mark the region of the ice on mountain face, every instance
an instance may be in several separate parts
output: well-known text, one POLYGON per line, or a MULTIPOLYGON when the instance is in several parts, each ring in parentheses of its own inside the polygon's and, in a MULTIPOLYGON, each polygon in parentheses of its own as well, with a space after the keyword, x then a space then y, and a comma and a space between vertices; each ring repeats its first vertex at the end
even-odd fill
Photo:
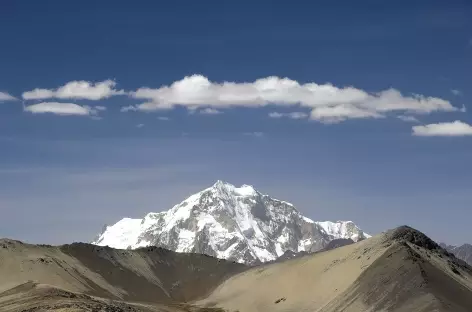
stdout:
POLYGON ((136 248, 154 245, 180 252, 190 252, 203 253, 220 258, 248 264, 275 260, 287 251, 316 251, 322 248, 333 239, 345 236, 357 240, 366 236, 351 222, 316 222, 301 215, 292 204, 269 197, 260 193, 248 184, 238 187, 218 180, 214 185, 189 197, 181 203, 165 212, 147 214, 143 219, 124 219, 106 229, 93 244, 106 245, 117 248, 136 248))
POLYGON ((315 222, 325 230, 327 234, 337 239, 341 238, 346 239, 351 239, 356 242, 363 239, 369 238, 370 236, 357 227, 352 221, 339 221, 335 222, 327 221, 322 222, 315 222))
POLYGON ((107 226, 104 232, 108 235, 101 235, 97 241, 97 245, 109 246, 115 248, 123 248, 123 246, 129 246, 133 244, 138 238, 141 233, 141 219, 124 218, 115 224, 111 226, 107 226))
POLYGON ((304 221, 310 223, 314 223, 314 221, 308 218, 303 216, 304 217, 302 217, 304 221))

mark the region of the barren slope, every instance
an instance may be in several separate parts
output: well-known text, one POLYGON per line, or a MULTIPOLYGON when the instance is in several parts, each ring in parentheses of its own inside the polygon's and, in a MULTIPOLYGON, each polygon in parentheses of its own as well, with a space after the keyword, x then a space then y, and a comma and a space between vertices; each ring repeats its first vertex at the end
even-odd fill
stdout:
POLYGON ((167 303, 184 302, 198 298, 206 294, 228 276, 246 268, 242 265, 198 254, 181 254, 155 247, 135 250, 120 250, 86 244, 74 244, 57 247, 32 245, 10 240, 0 240, 0 293, 29 281, 53 286, 67 291, 101 297, 109 299, 145 302, 152 303, 167 303))
POLYGON ((220 309, 214 308, 202 308, 183 303, 163 304, 131 303, 101 298, 68 291, 49 285, 27 282, 2 293, 0 293, 0 308, 2 312, 104 312, 224 312, 220 309))
POLYGON ((472 311, 472 280, 471 269, 463 262, 453 257, 421 233, 408 227, 402 227, 358 243, 284 262, 251 269, 239 274, 225 281, 207 298, 198 303, 203 306, 217 306, 233 311, 321 311, 325 312, 338 311, 459 311, 472 311))

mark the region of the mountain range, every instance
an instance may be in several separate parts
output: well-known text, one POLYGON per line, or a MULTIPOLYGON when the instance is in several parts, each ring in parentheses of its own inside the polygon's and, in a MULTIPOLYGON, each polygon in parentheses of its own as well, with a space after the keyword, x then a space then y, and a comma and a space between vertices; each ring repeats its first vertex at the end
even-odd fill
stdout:
POLYGON ((383 311, 406 312, 472 312, 472 267, 465 261, 470 261, 471 245, 463 245, 458 247, 438 244, 419 231, 407 226, 402 226, 370 237, 351 221, 316 222, 304 216, 291 204, 265 195, 248 185, 237 187, 218 180, 214 185, 195 194, 167 211, 147 214, 143 219, 126 218, 104 229, 92 244, 76 243, 59 246, 33 245, 9 239, 0 239, 0 312, 34 312, 39 311, 80 312, 232 312, 287 311, 348 312, 383 311))
POLYGON ((323 222, 316 222, 302 215, 292 204, 263 194, 250 185, 235 186, 218 180, 215 184, 189 197, 179 204, 164 212, 152 212, 140 219, 125 218, 110 226, 106 226, 91 244, 123 249, 133 249, 149 246, 157 246, 178 252, 201 253, 219 258, 246 264, 254 264, 276 260, 287 252, 297 253, 302 252, 310 253, 321 250, 335 239, 347 239, 357 242, 370 237, 351 221, 323 222))
POLYGON ((98 311, 117 312, 257 312, 274 311, 363 312, 367 311, 420 312, 472 312, 472 268, 463 261, 458 259, 419 231, 403 226, 354 243, 348 240, 337 241, 328 249, 279 262, 272 262, 251 266, 223 260, 201 254, 176 252, 153 246, 126 250, 81 243, 60 246, 32 245, 8 239, 0 239, 0 312, 38 312, 42 311, 65 312, 94 312, 98 311))

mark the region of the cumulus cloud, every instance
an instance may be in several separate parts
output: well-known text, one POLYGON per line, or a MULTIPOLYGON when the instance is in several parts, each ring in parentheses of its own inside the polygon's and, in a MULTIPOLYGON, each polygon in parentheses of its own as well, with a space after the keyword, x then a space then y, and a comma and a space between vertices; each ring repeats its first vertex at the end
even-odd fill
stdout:
POLYGON ((211 115, 221 114, 222 112, 219 110, 212 108, 206 108, 199 111, 200 114, 211 115))
POLYGON ((284 117, 292 119, 305 119, 309 117, 309 114, 308 114, 304 112, 294 112, 286 113, 272 112, 267 115, 271 118, 282 118, 284 117))
POLYGON ((397 118, 403 121, 408 122, 419 122, 419 121, 416 117, 407 115, 400 115, 398 116, 397 117, 397 118))
POLYGON ((417 126, 412 127, 413 135, 418 136, 468 136, 472 135, 472 126, 466 123, 457 120, 453 122, 448 122, 432 124, 417 126))
MULTIPOLYGON (((164 109, 170 109, 177 105, 185 106, 190 109, 195 109, 199 107, 210 107, 214 109, 222 109, 236 106, 253 107, 260 107, 268 105, 291 106, 299 106, 311 109, 310 118, 324 122, 337 122, 352 118, 380 118, 389 113, 398 113, 402 112, 424 114, 439 111, 459 111, 451 103, 443 99, 415 94, 409 96, 405 96, 395 89, 389 89, 376 93, 372 93, 352 87, 337 87, 331 84, 317 84, 313 82, 302 84, 291 79, 272 76, 249 82, 240 83, 234 82, 213 82, 201 75, 192 75, 175 82, 168 86, 163 86, 157 89, 149 88, 142 88, 130 93, 133 98, 146 100, 134 108, 143 111, 152 111, 164 109)), ((279 118, 283 116, 276 117, 278 112, 270 117, 279 118)))
POLYGON ((115 90, 116 83, 112 80, 106 80, 104 81, 95 83, 86 81, 72 81, 56 89, 41 89, 37 88, 33 90, 24 92, 22 95, 23 99, 28 100, 42 100, 51 98, 68 99, 76 99, 99 100, 108 98, 114 95, 121 95, 126 93, 122 90, 115 90))
POLYGON ((16 98, 8 93, 4 92, 0 92, 0 102, 5 101, 12 101, 17 100, 16 98))
POLYGON ((25 106, 24 109, 25 112, 29 112, 35 114, 41 114, 48 113, 60 115, 74 115, 85 116, 94 114, 92 107, 86 106, 82 106, 72 103, 45 102, 36 104, 33 105, 25 106))

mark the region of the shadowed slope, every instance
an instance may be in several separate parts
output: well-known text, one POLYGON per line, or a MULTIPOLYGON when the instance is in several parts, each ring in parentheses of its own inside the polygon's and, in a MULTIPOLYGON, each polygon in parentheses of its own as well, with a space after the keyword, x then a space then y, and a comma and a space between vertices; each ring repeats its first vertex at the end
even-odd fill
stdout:
POLYGON ((234 273, 244 270, 246 266, 198 254, 181 254, 155 247, 135 250, 121 250, 80 243, 58 247, 30 245, 10 240, 0 240, 0 291, 9 289, 30 280, 60 288, 68 291, 117 300, 136 301, 154 303, 165 303, 184 302, 196 299, 207 294, 223 280, 234 273))
POLYGON ((201 308, 186 304, 159 304, 129 303, 115 300, 105 299, 68 291, 50 285, 27 282, 2 293, 0 293, 0 306, 2 312, 93 312, 97 312, 101 311, 106 312, 225 312, 220 309, 206 308, 201 308))

